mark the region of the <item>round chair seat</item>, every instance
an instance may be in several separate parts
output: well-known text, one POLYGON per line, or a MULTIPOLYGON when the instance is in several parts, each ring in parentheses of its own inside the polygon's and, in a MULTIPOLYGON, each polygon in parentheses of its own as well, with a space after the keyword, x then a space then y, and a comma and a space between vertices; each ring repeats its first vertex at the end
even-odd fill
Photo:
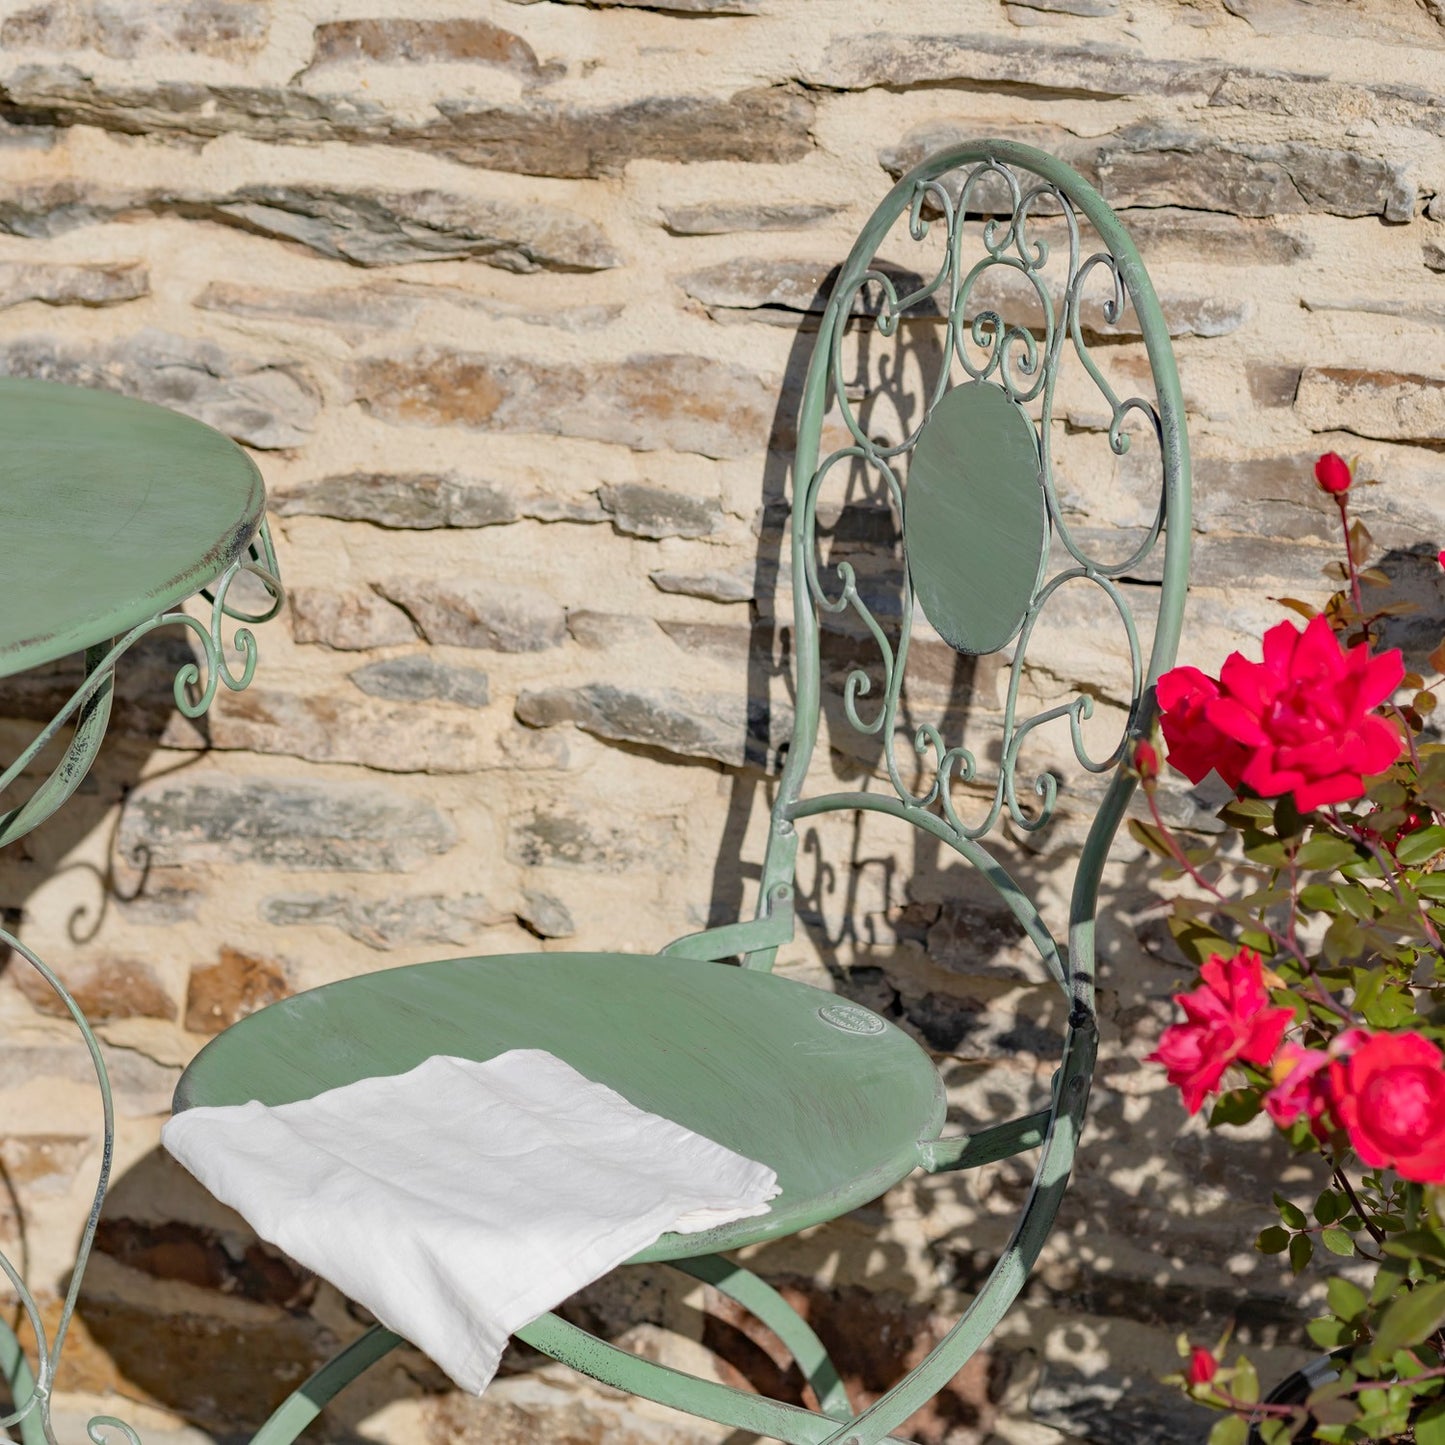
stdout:
POLYGON ((781 1189, 769 1213, 701 1234, 667 1235, 636 1257, 636 1262, 695 1256, 778 1237, 845 1212, 880 1195, 919 1164, 918 1143, 938 1137, 946 1111, 942 1083, 930 1059, 911 1038, 875 1014, 836 996, 771 974, 668 956, 538 953, 448 960, 383 971, 333 983, 269 1006, 226 1030, 203 1049, 180 1079, 173 1108, 296 1101, 368 1077, 404 1073, 436 1053, 484 1060, 514 1048, 544 1049, 633 1102, 776 1169, 781 1189))

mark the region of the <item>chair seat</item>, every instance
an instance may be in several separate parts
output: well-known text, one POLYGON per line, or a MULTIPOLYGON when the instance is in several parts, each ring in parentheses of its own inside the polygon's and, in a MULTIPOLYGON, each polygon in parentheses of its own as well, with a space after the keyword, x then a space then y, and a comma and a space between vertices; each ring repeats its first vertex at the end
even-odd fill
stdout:
POLYGON ((911 1038, 875 1014, 829 993, 770 974, 667 956, 537 953, 439 961, 342 980, 269 1006, 226 1030, 201 1051, 180 1079, 173 1109, 260 1101, 280 1105, 369 1077, 404 1073, 435 1053, 485 1060, 513 1048, 543 1048, 635 1103, 776 1169, 782 1191, 768 1214, 700 1234, 665 1235, 634 1262, 692 1257, 779 1237, 845 1212, 882 1194, 919 1164, 918 1143, 938 1137, 946 1109, 941 1081, 930 1059, 911 1038))

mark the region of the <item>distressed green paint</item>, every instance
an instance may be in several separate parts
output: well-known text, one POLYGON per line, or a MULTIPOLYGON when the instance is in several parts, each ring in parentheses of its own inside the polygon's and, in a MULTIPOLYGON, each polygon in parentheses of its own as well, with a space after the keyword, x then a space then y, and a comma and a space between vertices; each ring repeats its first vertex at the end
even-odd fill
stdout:
POLYGON ((1027 413, 991 382, 972 382, 952 388, 935 406, 916 441, 907 475, 903 520, 907 563, 920 606, 938 633, 961 653, 986 654, 999 650, 1019 631, 1035 593, 1046 549, 1048 520, 1043 490, 1037 437, 1027 413))
POLYGON ((243 556, 262 518, 265 494, 258 471, 239 446, 208 426, 159 407, 110 393, 26 380, 0 379, 0 524, 5 538, 6 607, 0 609, 0 678, 106 642, 196 593, 243 556))
POLYGON ((856 1011, 876 1032, 860 1033, 826 1022, 819 1011, 839 1004, 836 995, 771 975, 692 960, 630 955, 549 953, 452 960, 378 972, 324 986, 256 1012, 210 1042, 187 1069, 177 1089, 174 1108, 247 1102, 287 1103, 370 1076, 404 1073, 435 1053, 484 1060, 512 1048, 545 1049, 633 1102, 776 1169, 782 1190, 768 1214, 689 1236, 668 1235, 636 1257, 639 1262, 706 1254, 788 1234, 872 1200, 918 1165, 920 1142, 938 1137, 944 1118, 943 1088, 930 1059, 909 1036, 865 1010, 856 1011))
POLYGON ((349 1383, 403 1342, 400 1337, 380 1325, 373 1325, 334 1356, 282 1402, 252 1439, 249 1445, 289 1445, 349 1383))
POLYGON ((708 1284, 752 1314, 779 1338, 818 1398, 822 1412, 840 1419, 852 1415, 852 1408, 840 1376, 819 1337, 778 1292, 759 1277, 723 1256, 711 1256, 676 1261, 673 1267, 708 1284))

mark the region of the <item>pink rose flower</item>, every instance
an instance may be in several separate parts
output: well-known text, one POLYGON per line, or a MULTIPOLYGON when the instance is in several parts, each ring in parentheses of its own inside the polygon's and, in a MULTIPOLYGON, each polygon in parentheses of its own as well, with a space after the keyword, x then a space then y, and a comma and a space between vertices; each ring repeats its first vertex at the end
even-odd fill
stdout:
POLYGON ((1385 771, 1397 760, 1403 744, 1398 730, 1372 710, 1391 695, 1404 676, 1404 663, 1398 648, 1372 657, 1364 644, 1345 650, 1323 616, 1316 616, 1302 631, 1286 620, 1264 633, 1262 662, 1255 663, 1234 652, 1221 667, 1220 696, 1204 705, 1207 722, 1249 752, 1239 780, 1263 798, 1292 794, 1302 812, 1362 797, 1365 778, 1385 771))
POLYGON ((1160 723, 1171 765, 1195 783, 1200 783, 1213 769, 1232 788, 1237 788, 1250 755, 1247 749, 1220 731, 1208 718, 1207 708, 1220 697, 1219 683, 1193 666, 1180 666, 1162 675, 1157 682, 1156 693, 1161 710, 1160 723))
POLYGON ((1158 1049, 1145 1058, 1163 1064, 1169 1081, 1179 1087, 1186 1110, 1197 1114, 1207 1094, 1216 1091, 1226 1068, 1237 1059, 1262 1067, 1269 1064, 1293 1015, 1291 1008, 1270 1006, 1259 955, 1246 948, 1230 959, 1212 955, 1201 969, 1201 987, 1175 997, 1187 1020, 1164 1030, 1158 1049))
POLYGON ((1322 1119, 1330 1105, 1329 1074, 1330 1054, 1323 1050, 1311 1050, 1290 1041, 1281 1045, 1272 1070, 1276 1085, 1263 1097, 1263 1107, 1278 1127, 1287 1128, 1303 1116, 1317 1137, 1324 1138, 1328 1131, 1322 1119))
POLYGON ((1332 1109, 1339 1124, 1347 1131, 1354 1151, 1368 1167, 1393 1167, 1402 1177, 1422 1183, 1445 1183, 1445 1058, 1437 1045, 1416 1032, 1372 1035, 1345 1060, 1330 1063, 1332 1109))

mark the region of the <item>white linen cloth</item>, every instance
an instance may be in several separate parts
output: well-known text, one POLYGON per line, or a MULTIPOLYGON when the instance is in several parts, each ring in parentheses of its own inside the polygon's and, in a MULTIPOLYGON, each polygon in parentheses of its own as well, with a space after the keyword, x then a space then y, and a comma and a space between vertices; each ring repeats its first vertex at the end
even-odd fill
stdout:
POLYGON ((435 1055, 404 1075, 370 1078, 290 1104, 195 1107, 172 1118, 161 1133, 164 1146, 220 1200, 239 1211, 259 1234, 370 1310, 384 1325, 416 1344, 465 1389, 479 1394, 491 1379, 510 1334, 670 1231, 694 1232, 766 1212, 779 1187, 773 1170, 635 1105, 542 1050, 514 1050, 485 1062, 435 1055))

